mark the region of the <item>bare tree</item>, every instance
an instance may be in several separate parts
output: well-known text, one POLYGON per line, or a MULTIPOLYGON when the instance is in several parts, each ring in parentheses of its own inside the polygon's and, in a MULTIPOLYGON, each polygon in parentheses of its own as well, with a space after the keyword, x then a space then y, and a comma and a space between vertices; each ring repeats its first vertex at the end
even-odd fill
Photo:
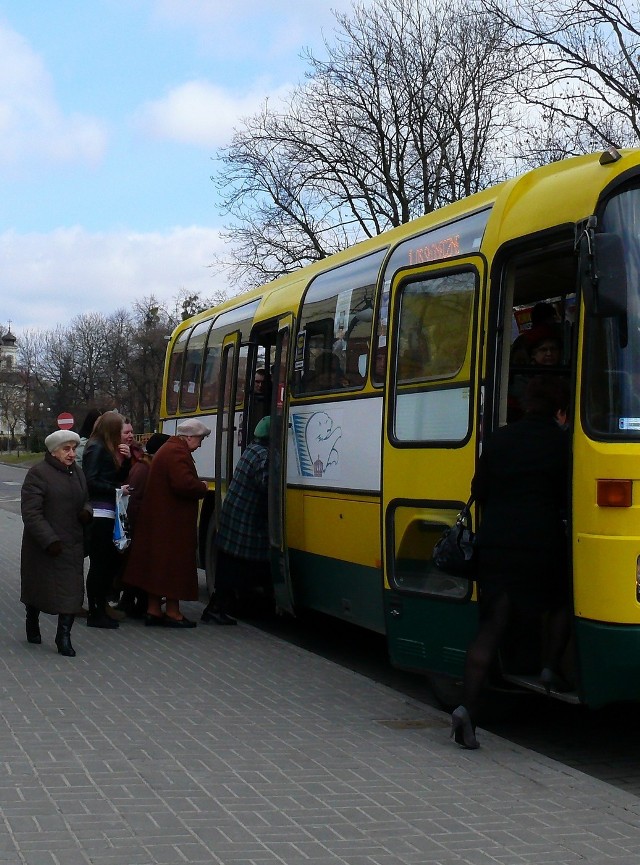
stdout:
POLYGON ((280 111, 267 104, 237 131, 230 146, 220 153, 220 173, 213 178, 222 195, 223 209, 232 220, 226 233, 233 246, 232 280, 251 287, 364 239, 486 186, 500 177, 499 145, 511 117, 504 99, 505 81, 514 76, 513 52, 506 50, 505 26, 500 19, 476 12, 470 0, 458 0, 445 8, 431 0, 379 0, 375 7, 354 5, 351 15, 336 15, 338 29, 333 42, 326 41, 326 60, 307 54, 310 65, 307 83, 296 88, 280 111))
POLYGON ((14 368, 6 369, 2 368, 0 372, 0 424, 7 429, 11 442, 15 439, 16 428, 20 425, 24 414, 23 408, 24 404, 24 389, 19 371, 14 368))
POLYGON ((194 292, 189 292, 184 286, 178 292, 170 304, 158 305, 154 298, 143 300, 143 307, 150 301, 162 311, 162 317, 167 327, 171 330, 182 321, 196 314, 219 304, 229 298, 225 288, 216 289, 211 296, 203 296, 194 292))
POLYGON ((40 392, 40 401, 46 404, 46 408, 53 413, 53 418, 63 411, 70 411, 72 407, 83 402, 75 380, 74 371, 76 361, 73 344, 67 327, 59 325, 54 330, 45 332, 42 358, 40 364, 39 378, 41 383, 40 392))
POLYGON ((537 130, 523 137, 523 152, 532 164, 594 150, 605 145, 625 146, 637 144, 640 134, 640 69, 637 58, 640 47, 640 23, 637 9, 630 9, 623 0, 509 0, 489 0, 482 4, 510 28, 512 44, 520 59, 522 73, 519 79, 519 93, 533 109, 532 121, 537 130))
POLYGON ((45 339, 44 332, 30 329, 23 332, 17 343, 18 352, 17 365, 17 370, 21 378, 23 399, 21 408, 22 412, 20 422, 24 429, 27 440, 30 439, 37 413, 36 408, 41 400, 41 394, 43 389, 42 370, 42 361, 44 353, 45 339))
POLYGON ((66 329, 68 345, 72 352, 72 373, 76 395, 74 402, 92 406, 108 389, 107 382, 107 367, 110 356, 118 356, 112 353, 107 334, 108 326, 108 318, 99 313, 85 313, 73 318, 66 329))
POLYGON ((134 315, 122 307, 107 317, 104 323, 104 338, 106 346, 105 362, 102 366, 103 371, 102 388, 103 394, 111 400, 112 404, 128 416, 132 414, 131 369, 135 364, 137 337, 134 315))
POLYGON ((160 410, 162 377, 168 340, 173 324, 167 309, 152 295, 134 303, 132 318, 132 335, 130 361, 128 368, 128 376, 131 407, 130 412, 134 428, 139 432, 153 431, 157 426, 160 410))
POLYGON ((226 292, 221 290, 205 298, 181 288, 169 302, 162 303, 152 295, 135 302, 131 309, 119 309, 109 315, 90 313, 78 315, 68 323, 47 331, 25 331, 18 339, 18 358, 12 374, 11 406, 8 384, 0 375, 0 416, 9 418, 9 407, 31 441, 37 446, 42 446, 44 435, 51 431, 60 412, 71 412, 79 426, 89 409, 118 409, 130 417, 135 430, 141 433, 156 430, 159 421, 163 372, 168 341, 172 331, 179 322, 226 299, 226 292))

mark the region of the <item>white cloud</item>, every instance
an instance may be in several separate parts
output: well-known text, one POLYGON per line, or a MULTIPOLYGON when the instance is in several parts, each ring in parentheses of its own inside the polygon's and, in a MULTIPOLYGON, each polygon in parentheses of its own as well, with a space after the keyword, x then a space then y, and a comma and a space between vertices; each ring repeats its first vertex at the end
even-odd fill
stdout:
POLYGON ((254 114, 268 95, 272 102, 281 99, 289 89, 287 85, 274 91, 256 86, 251 92, 239 97, 217 85, 203 80, 194 80, 171 89, 164 98, 143 105, 136 119, 145 133, 156 138, 165 139, 209 149, 227 144, 240 118, 254 114))
POLYGON ((69 162, 79 160, 90 163, 98 162, 102 157, 106 143, 106 131, 102 122, 97 119, 79 114, 64 114, 56 102, 51 79, 40 58, 20 35, 0 23, 0 165, 27 165, 35 159, 56 162, 69 162))
POLYGON ((2 321, 11 320, 14 334, 26 329, 52 329, 58 324, 68 323, 76 314, 95 311, 109 314, 120 308, 130 308, 135 299, 153 295, 160 301, 170 301, 182 289, 210 298, 217 289, 226 288, 224 277, 217 276, 209 266, 215 254, 224 248, 217 230, 200 227, 176 227, 167 232, 145 233, 122 232, 90 233, 79 227, 54 230, 49 234, 18 234, 12 231, 0 235, 0 288, 2 321))

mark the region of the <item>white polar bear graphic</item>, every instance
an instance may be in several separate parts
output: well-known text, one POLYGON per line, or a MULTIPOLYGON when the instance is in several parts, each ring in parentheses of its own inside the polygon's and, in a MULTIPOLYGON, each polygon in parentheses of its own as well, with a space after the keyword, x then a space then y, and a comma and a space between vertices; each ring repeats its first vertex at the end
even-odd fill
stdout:
POLYGON ((329 466, 338 464, 339 458, 339 452, 336 447, 337 443, 342 436, 341 427, 334 427, 332 418, 325 412, 316 412, 308 419, 305 431, 306 445, 311 462, 315 465, 320 464, 322 473, 326 471, 329 466))

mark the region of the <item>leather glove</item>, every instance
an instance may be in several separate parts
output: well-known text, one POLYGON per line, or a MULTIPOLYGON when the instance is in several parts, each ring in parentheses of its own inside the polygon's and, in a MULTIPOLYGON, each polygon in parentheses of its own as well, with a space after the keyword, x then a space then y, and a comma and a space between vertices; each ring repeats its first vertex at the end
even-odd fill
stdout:
POLYGON ((86 525, 90 523, 92 519, 92 514, 84 509, 79 512, 78 517, 79 522, 83 525, 86 525))
POLYGON ((62 552, 62 545, 61 541, 57 540, 57 541, 51 543, 46 549, 47 554, 53 557, 59 556, 62 552))

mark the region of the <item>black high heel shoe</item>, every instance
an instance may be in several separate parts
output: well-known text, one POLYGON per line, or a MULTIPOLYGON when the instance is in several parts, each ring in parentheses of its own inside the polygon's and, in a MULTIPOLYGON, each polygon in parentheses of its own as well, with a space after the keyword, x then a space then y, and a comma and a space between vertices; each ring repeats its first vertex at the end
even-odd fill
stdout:
POLYGON ((456 743, 462 747, 468 749, 476 749, 480 747, 475 735, 475 727, 467 710, 464 706, 459 706, 452 714, 451 736, 455 739, 456 743))

